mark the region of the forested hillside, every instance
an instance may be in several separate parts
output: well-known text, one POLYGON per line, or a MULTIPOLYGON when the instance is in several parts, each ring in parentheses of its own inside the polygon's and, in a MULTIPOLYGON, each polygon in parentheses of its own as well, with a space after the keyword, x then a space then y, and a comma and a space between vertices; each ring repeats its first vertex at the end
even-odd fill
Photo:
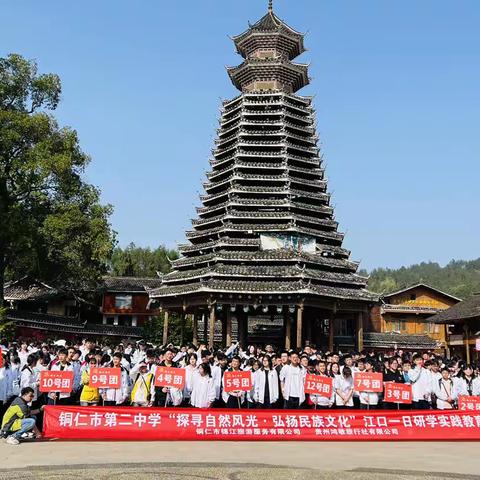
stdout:
MULTIPOLYGON (((424 262, 406 267, 402 267, 398 269, 391 269, 379 268, 370 272, 369 289, 375 292, 383 293, 392 291, 420 282, 425 283, 463 299, 476 292, 480 292, 480 258, 478 259, 469 261, 459 260, 453 260, 444 267, 434 262, 424 262)), ((368 274, 364 269, 361 273, 368 274)))

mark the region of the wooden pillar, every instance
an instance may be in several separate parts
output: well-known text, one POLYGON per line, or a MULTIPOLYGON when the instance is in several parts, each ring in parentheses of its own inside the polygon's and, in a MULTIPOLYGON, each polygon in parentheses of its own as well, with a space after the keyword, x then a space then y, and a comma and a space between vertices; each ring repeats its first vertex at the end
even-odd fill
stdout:
POLYGON ((180 345, 183 345, 184 341, 184 337, 186 318, 186 314, 184 313, 181 314, 180 323, 180 345))
POLYGON ((229 305, 225 314, 226 318, 226 339, 225 344, 228 348, 231 345, 232 341, 232 327, 231 310, 229 305))
POLYGON ((169 312, 165 310, 164 315, 163 334, 163 345, 166 345, 168 340, 169 312))
POLYGON ((290 350, 291 346, 291 321, 289 313, 287 309, 284 314, 285 334, 285 348, 286 350, 290 350))
POLYGON ((196 346, 198 346, 198 318, 197 314, 194 313, 192 316, 192 320, 193 340, 193 344, 196 346))
POLYGON ((238 339, 243 349, 247 349, 248 335, 248 313, 243 312, 237 316, 238 328, 238 339))
POLYGON ((466 358, 466 363, 469 364, 470 364, 471 359, 470 352, 470 346, 469 342, 470 342, 469 328, 468 324, 466 324, 464 325, 465 333, 465 338, 466 358))
POLYGON ((357 349, 360 353, 363 349, 363 328, 364 330, 363 323, 364 312, 359 312, 357 316, 356 334, 357 340, 357 349))
POLYGON ((334 326, 336 314, 336 305, 335 305, 331 313, 329 321, 329 341, 328 348, 330 352, 333 352, 334 348, 334 326))
POLYGON ((215 324, 216 319, 215 306, 216 305, 212 305, 210 306, 209 327, 209 335, 208 339, 209 345, 209 349, 212 350, 214 345, 215 324))
POLYGON ((223 312, 223 314, 221 320, 222 341, 222 346, 225 346, 226 344, 226 321, 226 312, 223 312))
POLYGON ((207 318, 205 314, 202 314, 203 328, 203 337, 201 340, 201 341, 206 343, 208 339, 208 322, 207 318))
POLYGON ((304 308, 302 304, 297 307, 297 316, 296 337, 296 345, 297 349, 301 349, 302 345, 303 317, 303 312, 304 308))

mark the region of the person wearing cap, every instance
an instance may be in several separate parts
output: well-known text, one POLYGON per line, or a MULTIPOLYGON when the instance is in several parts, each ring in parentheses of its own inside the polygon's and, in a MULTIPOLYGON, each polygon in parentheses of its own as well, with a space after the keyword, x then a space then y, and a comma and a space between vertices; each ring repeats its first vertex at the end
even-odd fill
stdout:
POLYGON ((149 372, 148 366, 145 361, 141 361, 136 365, 134 366, 130 372, 130 377, 134 383, 130 398, 131 400, 132 406, 139 407, 152 407, 155 397, 154 374, 149 372))

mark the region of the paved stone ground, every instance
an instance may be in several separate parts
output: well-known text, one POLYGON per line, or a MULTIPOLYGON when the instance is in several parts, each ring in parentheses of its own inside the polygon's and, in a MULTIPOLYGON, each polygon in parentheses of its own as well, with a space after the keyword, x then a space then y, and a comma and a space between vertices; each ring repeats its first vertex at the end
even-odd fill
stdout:
POLYGON ((479 442, 244 442, 51 442, 43 441, 11 446, 0 441, 0 480, 105 480, 181 480, 301 480, 480 480, 479 442))
POLYGON ((85 465, 71 466, 33 467, 18 470, 0 471, 0 480, 62 480, 66 478, 73 480, 77 479, 88 480, 184 480, 263 480, 267 479, 288 480, 381 480, 479 480, 480 476, 455 474, 427 474, 421 472, 386 470, 321 472, 315 469, 295 469, 262 465, 240 464, 217 464, 206 466, 202 464, 187 464, 181 465, 155 464, 120 465, 85 465))

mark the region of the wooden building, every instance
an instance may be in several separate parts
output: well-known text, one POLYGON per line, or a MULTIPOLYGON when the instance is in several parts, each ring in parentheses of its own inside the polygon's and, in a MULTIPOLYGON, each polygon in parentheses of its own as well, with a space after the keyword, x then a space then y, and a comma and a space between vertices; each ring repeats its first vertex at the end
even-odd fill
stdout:
POLYGON ((166 313, 164 343, 168 337, 168 312, 193 316, 194 338, 206 333, 210 346, 214 345, 216 325, 221 325, 223 343, 231 343, 234 324, 242 345, 259 338, 259 332, 278 346, 299 347, 309 341, 330 349, 337 345, 336 337, 351 346, 363 346, 363 328, 371 305, 378 297, 365 289, 367 280, 357 274, 358 264, 350 260, 350 252, 342 246, 344 235, 338 231, 319 149, 312 98, 295 93, 309 83, 308 65, 292 61, 305 51, 303 34, 291 28, 276 15, 270 5, 267 14, 240 35, 233 37, 237 52, 245 59, 240 66, 228 68, 230 79, 241 95, 223 103, 218 134, 213 151, 197 218, 192 221, 193 229, 185 233, 189 243, 180 246, 182 257, 171 264, 173 271, 163 277, 162 286, 149 292, 152 301, 166 313), (209 328, 197 329, 202 318, 209 328))
POLYGON ((157 278, 117 277, 106 277, 103 279, 102 292, 102 305, 101 309, 102 317, 102 324, 109 325, 131 327, 143 327, 145 321, 154 316, 159 314, 158 310, 150 310, 148 290, 161 286, 161 280, 157 278))
POLYGON ((105 337, 128 338, 141 338, 143 334, 142 327, 146 319, 159 313, 149 308, 149 300, 148 289, 159 286, 161 281, 157 278, 105 277, 94 290, 73 293, 26 276, 20 280, 7 283, 4 288, 5 303, 8 308, 6 318, 15 324, 17 337, 34 338, 41 340, 50 338, 105 337))
POLYGON ((404 349, 418 349, 447 350, 447 334, 445 326, 434 322, 429 319, 432 315, 445 310, 458 303, 460 299, 425 284, 420 283, 382 296, 378 305, 374 306, 371 311, 370 317, 368 341, 364 342, 366 347, 387 348, 388 344, 394 344, 404 349), (379 338, 383 339, 384 347, 379 347, 379 338), (389 334, 392 340, 388 341, 389 336, 384 334, 389 334), (382 334, 381 338, 378 334, 382 334))
POLYGON ((480 293, 477 293, 446 310, 428 318, 428 321, 447 330, 447 345, 451 356, 457 355, 464 358, 468 363, 480 361, 480 293))

